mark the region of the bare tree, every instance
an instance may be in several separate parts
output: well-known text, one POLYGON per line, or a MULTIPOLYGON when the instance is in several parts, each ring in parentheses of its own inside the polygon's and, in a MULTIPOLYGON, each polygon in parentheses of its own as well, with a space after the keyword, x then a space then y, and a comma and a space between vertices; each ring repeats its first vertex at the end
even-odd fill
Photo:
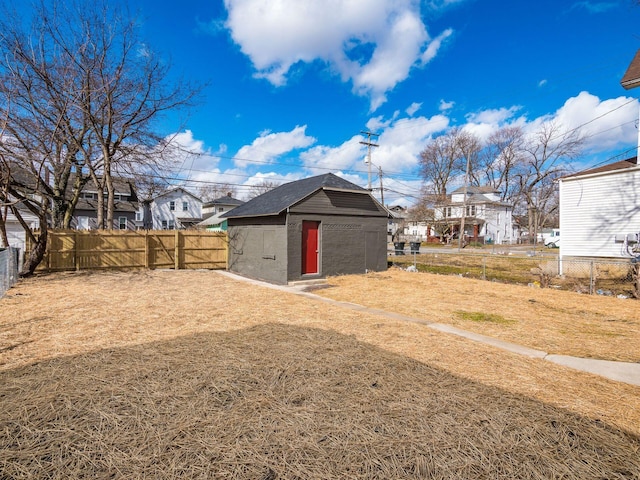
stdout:
POLYGON ((442 200, 446 197, 446 192, 448 184, 452 178, 464 172, 464 160, 459 149, 458 138, 462 133, 461 129, 455 128, 448 132, 433 139, 425 148, 421 153, 419 163, 420 169, 420 173, 430 194, 434 195, 442 200))
MULTIPOLYGON (((156 121, 166 112, 191 105, 199 90, 183 82, 169 80, 170 65, 160 60, 138 36, 138 22, 124 12, 108 6, 108 1, 96 2, 41 0, 33 12, 30 27, 26 19, 5 11, 0 23, 0 115, 4 132, 0 151, 19 174, 10 176, 6 191, 29 209, 40 208, 41 229, 48 226, 68 228, 83 186, 91 177, 98 189, 107 192, 106 221, 102 218, 104 195, 98 195, 98 223, 113 228, 114 194, 112 176, 118 169, 139 172, 163 155, 168 142, 155 132, 156 121), (31 198, 35 191, 42 201, 31 198)), ((33 264, 25 270, 32 271, 33 264)))
POLYGON ((518 188, 517 175, 521 172, 524 161, 522 150, 524 139, 524 133, 520 127, 504 127, 491 134, 485 143, 479 157, 477 168, 473 174, 478 185, 488 185, 501 192, 501 201, 508 201, 518 196, 518 188))
POLYGON ((521 202, 527 213, 529 230, 534 242, 543 221, 557 209, 557 201, 553 201, 557 188, 555 181, 561 176, 568 172, 564 162, 577 157, 581 152, 584 142, 584 138, 577 129, 566 131, 557 122, 547 122, 542 124, 536 132, 524 141, 522 148, 523 169, 516 175, 521 202))
POLYGON ((213 200, 225 196, 232 196, 232 197, 236 195, 236 187, 230 184, 226 183, 213 183, 204 185, 198 188, 198 194, 201 199, 205 202, 213 200))
POLYGON ((257 184, 251 186, 248 196, 249 200, 263 194, 271 190, 272 190, 280 185, 280 183, 273 181, 268 180, 264 180, 257 184))

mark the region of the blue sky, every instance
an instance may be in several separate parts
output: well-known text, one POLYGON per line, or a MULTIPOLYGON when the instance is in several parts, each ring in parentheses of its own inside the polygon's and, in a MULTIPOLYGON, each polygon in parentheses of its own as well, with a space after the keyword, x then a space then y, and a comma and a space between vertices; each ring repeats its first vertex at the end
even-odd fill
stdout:
MULTIPOLYGON (((624 91, 619 82, 640 44, 640 8, 631 0, 574 1, 570 0, 507 1, 501 0, 223 0, 129 0, 129 7, 143 18, 141 33, 151 48, 171 59, 175 73, 207 84, 202 102, 182 125, 177 117, 166 118, 160 126, 165 134, 178 133, 176 140, 199 155, 182 160, 180 173, 193 188, 206 182, 233 183, 241 199, 251 185, 267 179, 278 183, 332 171, 366 188, 368 177, 362 129, 380 134, 371 160, 384 171, 385 203, 411 205, 422 184, 417 169, 419 154, 432 137, 455 125, 485 137, 499 127, 517 123, 532 132, 541 121, 554 119, 569 129, 584 124, 583 132, 587 137, 584 157, 570 168, 578 169, 605 161, 619 154, 624 158, 635 155, 639 91, 624 91)), ((378 187, 377 166, 372 181, 378 187)))

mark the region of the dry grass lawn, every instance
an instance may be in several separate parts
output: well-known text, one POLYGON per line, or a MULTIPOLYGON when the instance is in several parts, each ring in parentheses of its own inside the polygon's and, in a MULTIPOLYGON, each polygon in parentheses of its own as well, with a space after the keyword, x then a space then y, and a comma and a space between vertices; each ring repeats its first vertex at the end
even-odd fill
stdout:
MULTIPOLYGON (((148 271, 113 273, 75 273, 41 276, 23 281, 0 300, 0 478, 245 478, 249 479, 410 478, 502 478, 625 479, 640 478, 640 388, 506 352, 435 331, 423 325, 397 321, 234 280, 211 271, 148 271)), ((638 310, 634 302, 494 284, 392 271, 381 274, 330 279, 337 286, 315 292, 470 329, 477 323, 482 332, 548 350, 556 331, 559 354, 572 346, 600 358, 619 350, 622 358, 637 361, 620 336, 637 345, 637 318, 617 304, 638 310), (585 327, 581 337, 562 332, 582 317, 585 327), (493 313, 497 316, 463 321, 459 312, 493 313), (522 338, 539 330, 541 340, 522 338), (535 326, 521 326, 535 316, 535 326)))
POLYGON ((318 290, 317 294, 334 299, 386 310, 428 321, 444 323, 544 351, 548 353, 617 361, 640 362, 640 302, 635 300, 580 294, 573 292, 534 288, 448 276, 409 272, 393 267, 386 272, 336 277, 329 279, 333 288, 318 290))

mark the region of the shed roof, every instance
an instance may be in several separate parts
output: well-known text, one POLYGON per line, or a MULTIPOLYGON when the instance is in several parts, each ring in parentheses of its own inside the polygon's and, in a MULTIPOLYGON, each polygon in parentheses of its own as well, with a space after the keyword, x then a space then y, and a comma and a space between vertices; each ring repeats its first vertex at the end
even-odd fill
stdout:
POLYGON ((231 218, 277 215, 319 190, 334 190, 347 191, 360 194, 369 194, 368 190, 330 173, 291 182, 281 185, 223 214, 222 217, 231 218))

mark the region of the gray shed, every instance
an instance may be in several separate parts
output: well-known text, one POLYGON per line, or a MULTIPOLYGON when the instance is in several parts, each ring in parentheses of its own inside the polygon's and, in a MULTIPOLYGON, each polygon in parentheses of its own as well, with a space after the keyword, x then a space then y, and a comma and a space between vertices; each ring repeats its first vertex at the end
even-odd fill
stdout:
POLYGON ((371 195, 369 191, 330 173, 284 184, 243 204, 224 214, 228 221, 229 247, 229 270, 239 274, 279 284, 300 280, 321 278, 331 275, 364 273, 368 271, 381 271, 387 269, 386 234, 388 213, 371 195))

